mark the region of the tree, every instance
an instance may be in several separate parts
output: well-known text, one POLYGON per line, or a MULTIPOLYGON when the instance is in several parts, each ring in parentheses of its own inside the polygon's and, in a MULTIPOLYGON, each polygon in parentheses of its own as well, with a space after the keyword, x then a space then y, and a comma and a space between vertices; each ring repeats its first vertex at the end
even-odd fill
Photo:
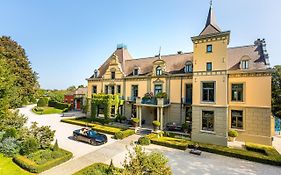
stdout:
POLYGON ((73 85, 73 86, 68 87, 67 90, 68 91, 72 91, 76 90, 76 86, 73 85))
POLYGON ((55 131, 50 129, 50 126, 44 126, 38 127, 36 122, 33 122, 30 128, 30 132, 31 136, 35 137, 38 140, 40 148, 44 149, 49 148, 50 148, 51 144, 51 143, 54 139, 54 137, 55 131))
POLYGON ((84 85, 79 85, 78 88, 84 88, 84 85))
POLYGON ((272 111, 273 115, 278 117, 281 118, 281 65, 276 65, 275 67, 274 65, 272 76, 272 111))
POLYGON ((18 130, 22 129, 26 122, 27 122, 27 118, 23 115, 19 114, 19 111, 9 111, 9 109, 1 119, 0 117, 0 131, 3 130, 5 130, 9 128, 16 128, 14 129, 18 130))
POLYGON ((1 58, 5 60, 6 61, 9 68, 10 68, 11 74, 15 75, 15 80, 13 86, 18 87, 14 93, 18 94, 18 100, 12 100, 11 102, 11 106, 14 107, 19 107, 22 105, 24 97, 25 99, 29 101, 34 95, 39 86, 38 81, 37 82, 38 77, 37 73, 32 70, 31 65, 26 55, 25 51, 17 42, 6 36, 2 36, 1 38, 0 36, 0 52, 1 58))
POLYGON ((129 155, 128 156, 125 160, 123 165, 124 167, 123 175, 129 175, 133 174, 136 175, 171 175, 172 173, 170 167, 167 166, 168 159, 162 154, 157 152, 147 153, 142 149, 142 147, 137 145, 134 149, 134 153, 133 153, 129 151, 129 155))

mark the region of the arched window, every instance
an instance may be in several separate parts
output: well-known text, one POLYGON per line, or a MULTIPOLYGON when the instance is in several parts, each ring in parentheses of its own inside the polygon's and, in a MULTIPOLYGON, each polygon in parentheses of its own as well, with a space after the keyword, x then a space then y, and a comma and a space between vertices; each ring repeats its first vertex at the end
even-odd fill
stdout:
POLYGON ((139 70, 140 68, 139 67, 135 67, 133 71, 133 75, 135 76, 139 75, 139 70))
POLYGON ((185 73, 191 73, 193 71, 192 66, 192 62, 187 62, 185 66, 185 70, 184 68, 185 73))
POLYGON ((162 68, 159 66, 157 66, 156 69, 156 75, 158 76, 162 75, 162 68))

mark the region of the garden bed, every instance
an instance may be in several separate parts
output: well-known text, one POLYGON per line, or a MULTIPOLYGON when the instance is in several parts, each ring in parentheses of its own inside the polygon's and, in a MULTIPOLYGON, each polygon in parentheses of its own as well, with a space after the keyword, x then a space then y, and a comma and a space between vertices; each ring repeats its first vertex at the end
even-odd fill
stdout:
POLYGON ((19 155, 15 157, 14 157, 13 161, 18 165, 24 169, 30 172, 35 173, 39 173, 49 169, 62 163, 67 161, 73 157, 71 156, 73 156, 71 152, 61 149, 57 150, 58 151, 53 151, 49 149, 45 150, 40 150, 34 153, 28 154, 30 155, 24 156, 19 155))
POLYGON ((154 144, 177 149, 184 150, 188 148, 194 148, 196 144, 197 145, 199 150, 217 154, 232 157, 243 159, 256 162, 268 164, 273 165, 281 166, 281 156, 273 147, 249 143, 246 143, 245 148, 246 149, 239 149, 231 148, 223 146, 200 143, 197 143, 183 139, 168 137, 160 137, 158 138, 156 134, 151 134, 147 136, 150 139, 152 144, 154 144))
MULTIPOLYGON (((102 163, 95 163, 79 171, 72 175, 113 175, 113 174, 110 170, 110 166, 106 164, 102 163)), ((116 171, 121 173, 122 169, 121 169, 114 167, 113 169, 116 171)))

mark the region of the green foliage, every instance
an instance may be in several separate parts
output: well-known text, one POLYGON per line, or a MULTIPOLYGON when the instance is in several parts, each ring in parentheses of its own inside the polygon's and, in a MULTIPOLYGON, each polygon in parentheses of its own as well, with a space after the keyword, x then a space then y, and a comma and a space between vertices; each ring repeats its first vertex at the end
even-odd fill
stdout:
POLYGON ((157 93, 155 97, 158 98, 167 98, 167 93, 165 92, 160 92, 158 93, 157 93))
POLYGON ((17 138, 18 134, 17 136, 17 130, 14 128, 7 128, 5 131, 4 136, 3 134, 3 139, 8 138, 17 138))
POLYGON ((64 110, 62 111, 67 112, 69 109, 71 105, 66 103, 63 103, 52 100, 50 100, 48 104, 49 107, 53 107, 57 109, 64 110))
POLYGON ((138 124, 140 122, 139 118, 132 118, 132 122, 136 124, 138 124))
POLYGON ((101 163, 94 163, 94 164, 83 169, 75 173, 74 175, 121 175, 122 170, 111 165, 109 165, 101 163))
POLYGON ((231 137, 237 137, 238 136, 238 132, 235 130, 229 130, 228 132, 228 136, 231 137))
POLYGON ((18 166, 13 162, 12 158, 4 156, 4 155, 0 153, 0 168, 1 166, 0 174, 3 175, 34 175, 24 170, 18 166))
POLYGON ((155 134, 150 134, 147 136, 151 141, 151 143, 167 147, 174 148, 182 150, 186 150, 189 144, 193 142, 188 141, 188 140, 176 138, 168 137, 159 137, 155 134))
POLYGON ((116 95, 108 94, 93 94, 93 97, 91 101, 91 117, 97 117, 97 106, 99 105, 103 105, 104 107, 104 116, 105 118, 109 118, 111 115, 111 107, 114 106, 115 106, 115 109, 119 109, 118 108, 120 102, 119 97, 119 95, 115 94, 116 95))
POLYGON ((63 103, 64 101, 64 95, 70 92, 71 91, 65 90, 50 90, 46 92, 46 94, 50 99, 50 100, 59 102, 63 103))
POLYGON ((37 152, 30 154, 27 156, 23 156, 17 155, 19 156, 14 157, 13 161, 18 165, 24 169, 30 172, 35 173, 39 173, 49 169, 62 163, 67 161, 73 157, 71 156, 73 156, 71 152, 61 149, 58 150, 60 151, 53 151, 46 149, 48 150, 41 150, 37 152))
POLYGON ((56 140, 54 145, 52 149, 54 151, 58 151, 59 150, 58 141, 56 140))
POLYGON ((44 107, 48 106, 48 98, 44 97, 43 97, 39 99, 37 103, 37 107, 44 107))
POLYGON ((153 126, 158 127, 162 124, 158 121, 153 121, 152 124, 153 126))
POLYGON ((168 163, 168 159, 162 154, 158 152, 146 153, 140 146, 136 146, 135 148, 134 146, 134 152, 130 152, 123 165, 124 168, 123 175, 133 175, 131 174, 138 175, 148 174, 167 175, 171 175, 172 173, 170 167, 166 164, 168 163))
POLYGON ((138 140, 138 144, 143 145, 150 145, 151 143, 150 139, 146 137, 140 137, 138 140))
POLYGON ((24 155, 28 155, 29 154, 37 151, 39 147, 39 144, 37 139, 33 137, 27 137, 26 140, 25 138, 21 144, 20 154, 24 155))
POLYGON ((278 117, 281 118, 281 65, 276 65, 275 67, 274 65, 272 76, 272 111, 273 115, 278 117))
POLYGON ((50 147, 51 143, 54 139, 54 137, 55 131, 52 131, 50 128, 50 126, 44 126, 38 127, 36 122, 33 122, 30 128, 30 134, 35 137, 38 141, 39 143, 39 147, 43 149, 51 148, 50 147))
POLYGON ((14 75, 13 85, 12 88, 13 92, 12 96, 9 97, 10 103, 9 105, 13 108, 22 106, 24 97, 28 102, 33 97, 37 90, 39 86, 37 79, 38 79, 37 74, 37 73, 32 70, 31 65, 27 57, 24 49, 15 41, 14 41, 9 37, 4 36, 0 37, 0 59, 4 60, 7 64, 8 69, 10 69, 10 75, 14 75))
POLYGON ((33 112, 39 115, 46 114, 59 114, 63 112, 63 110, 57 109, 53 107, 36 107, 32 109, 33 112))
POLYGON ((0 152, 4 154, 5 156, 10 157, 14 156, 14 155, 18 154, 20 149, 18 141, 14 138, 5 138, 7 139, 3 139, 1 143, 0 141, 0 152))
POLYGON ((130 129, 122 131, 120 131, 115 133, 115 139, 123 139, 131 135, 135 134, 135 131, 130 129))
POLYGON ((17 130, 21 129, 24 125, 26 123, 27 119, 24 115, 19 114, 19 112, 18 110, 14 111, 8 111, 10 110, 6 111, 5 116, 4 115, 1 119, 0 117, 0 130, 6 130, 8 128, 15 128, 17 130))

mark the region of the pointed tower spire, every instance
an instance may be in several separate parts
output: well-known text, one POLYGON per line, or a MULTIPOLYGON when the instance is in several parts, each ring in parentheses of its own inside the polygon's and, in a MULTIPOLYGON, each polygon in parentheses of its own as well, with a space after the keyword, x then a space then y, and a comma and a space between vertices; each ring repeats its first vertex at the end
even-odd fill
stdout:
POLYGON ((201 33, 199 34, 201 35, 205 35, 210 34, 217 33, 221 32, 221 30, 217 24, 215 15, 213 7, 213 2, 214 1, 210 0, 210 6, 208 15, 207 20, 205 26, 205 27, 201 33))

